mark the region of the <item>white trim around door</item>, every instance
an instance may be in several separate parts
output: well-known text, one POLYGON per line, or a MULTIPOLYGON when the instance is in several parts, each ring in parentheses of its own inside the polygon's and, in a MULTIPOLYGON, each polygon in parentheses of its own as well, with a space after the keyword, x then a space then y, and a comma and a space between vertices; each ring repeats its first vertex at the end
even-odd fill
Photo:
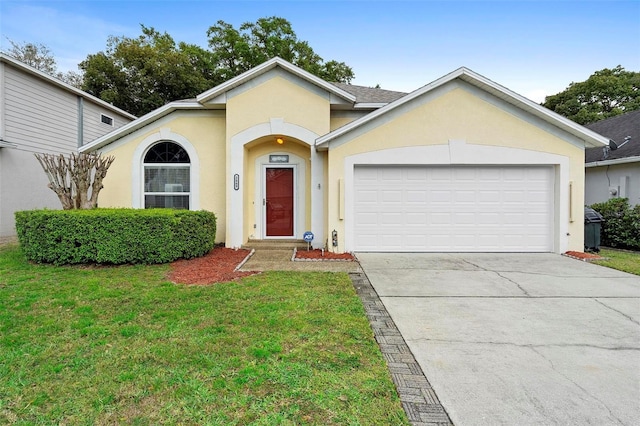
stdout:
POLYGON ((306 163, 303 158, 289 152, 273 152, 257 158, 255 162, 255 196, 254 200, 255 228, 253 234, 253 238, 264 239, 281 239, 292 238, 301 239, 305 231, 306 209, 306 163), (267 168, 280 168, 293 168, 294 192, 293 235, 287 236, 268 237, 266 234, 266 206, 262 203, 266 196, 266 181, 265 176, 267 168), (270 156, 277 156, 286 155, 290 158, 288 163, 270 163, 270 156))

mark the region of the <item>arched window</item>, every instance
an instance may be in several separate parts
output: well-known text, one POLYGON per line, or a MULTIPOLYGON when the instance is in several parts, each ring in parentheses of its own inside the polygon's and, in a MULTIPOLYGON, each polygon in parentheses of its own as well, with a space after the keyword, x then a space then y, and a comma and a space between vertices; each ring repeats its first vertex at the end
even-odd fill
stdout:
POLYGON ((152 146, 146 154, 143 161, 144 175, 144 200, 145 208, 166 208, 189 209, 190 203, 190 159, 188 153, 177 143, 169 141, 162 141, 152 146))

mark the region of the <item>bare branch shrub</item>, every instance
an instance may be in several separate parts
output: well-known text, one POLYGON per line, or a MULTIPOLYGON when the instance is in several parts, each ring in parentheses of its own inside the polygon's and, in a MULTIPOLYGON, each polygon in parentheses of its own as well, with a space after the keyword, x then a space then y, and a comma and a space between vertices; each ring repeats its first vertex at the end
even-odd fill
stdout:
POLYGON ((98 195, 103 186, 102 182, 115 157, 111 156, 104 157, 99 153, 73 153, 68 156, 61 154, 36 153, 35 156, 45 172, 49 180, 48 187, 54 191, 60 200, 64 210, 81 209, 92 209, 97 207, 98 195))

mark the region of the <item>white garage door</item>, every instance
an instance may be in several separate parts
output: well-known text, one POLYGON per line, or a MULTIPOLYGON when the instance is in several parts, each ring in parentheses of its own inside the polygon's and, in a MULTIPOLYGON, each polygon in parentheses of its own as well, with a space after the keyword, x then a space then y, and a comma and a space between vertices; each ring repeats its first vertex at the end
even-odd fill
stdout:
POLYGON ((354 245, 356 251, 531 252, 553 252, 553 201, 554 175, 552 167, 515 167, 359 166, 354 170, 354 245))

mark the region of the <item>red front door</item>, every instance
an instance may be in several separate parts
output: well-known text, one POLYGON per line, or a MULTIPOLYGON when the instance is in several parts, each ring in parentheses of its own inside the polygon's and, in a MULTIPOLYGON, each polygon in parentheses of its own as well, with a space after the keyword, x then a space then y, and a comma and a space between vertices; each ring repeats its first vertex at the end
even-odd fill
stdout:
POLYGON ((293 168, 267 167, 265 172, 266 200, 265 198, 266 216, 266 237, 292 237, 294 233, 294 172, 293 168))

